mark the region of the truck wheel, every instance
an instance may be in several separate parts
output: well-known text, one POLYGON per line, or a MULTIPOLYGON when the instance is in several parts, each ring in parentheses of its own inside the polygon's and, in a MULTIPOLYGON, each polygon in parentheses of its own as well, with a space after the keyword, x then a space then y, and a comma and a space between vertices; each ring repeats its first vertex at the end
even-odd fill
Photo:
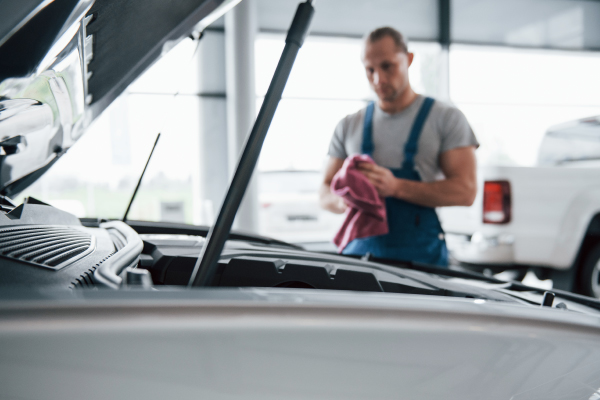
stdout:
POLYGON ((579 276, 580 293, 591 297, 600 298, 600 244, 597 244, 588 254, 582 266, 579 276))

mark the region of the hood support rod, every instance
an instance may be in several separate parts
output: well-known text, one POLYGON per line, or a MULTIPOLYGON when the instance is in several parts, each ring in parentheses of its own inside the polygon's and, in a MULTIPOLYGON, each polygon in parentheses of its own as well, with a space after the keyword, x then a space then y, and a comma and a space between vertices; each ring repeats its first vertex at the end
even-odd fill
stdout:
POLYGON ((298 52, 304 42, 314 11, 311 0, 299 4, 286 38, 286 43, 275 72, 256 120, 247 141, 225 198, 214 226, 210 228, 207 238, 194 267, 188 286, 207 286, 211 283, 218 265, 218 260, 231 229, 235 216, 240 205, 256 165, 267 133, 280 100, 298 52))
POLYGON ((127 217, 131 208, 133 202, 136 196, 139 189, 147 168, 157 144, 159 139, 162 133, 158 133, 158 134, 155 141, 149 156, 142 172, 138 180, 138 181, 131 198, 124 215, 122 219, 123 223, 127 221, 127 217))

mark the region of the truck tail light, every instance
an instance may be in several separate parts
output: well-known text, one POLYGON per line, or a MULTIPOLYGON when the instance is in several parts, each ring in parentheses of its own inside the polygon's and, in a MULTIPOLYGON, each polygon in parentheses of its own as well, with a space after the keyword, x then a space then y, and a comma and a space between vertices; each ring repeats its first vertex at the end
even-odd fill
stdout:
POLYGON ((511 194, 510 183, 504 179, 499 181, 487 181, 484 183, 483 204, 483 223, 498 224, 505 224, 511 222, 511 194))

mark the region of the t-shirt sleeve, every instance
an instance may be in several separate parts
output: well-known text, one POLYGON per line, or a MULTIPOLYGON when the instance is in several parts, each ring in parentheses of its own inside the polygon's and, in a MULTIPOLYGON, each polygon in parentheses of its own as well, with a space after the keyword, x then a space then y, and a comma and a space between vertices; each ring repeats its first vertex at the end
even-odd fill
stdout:
POLYGON ((345 131, 344 126, 345 118, 339 122, 334 131, 334 133, 330 142, 328 153, 329 156, 344 159, 348 157, 345 147, 344 143, 345 135, 345 131))
POLYGON ((456 148, 471 146, 479 147, 479 144, 472 129, 463 113, 458 109, 454 107, 450 107, 445 110, 440 129, 442 134, 440 151, 441 153, 456 148))

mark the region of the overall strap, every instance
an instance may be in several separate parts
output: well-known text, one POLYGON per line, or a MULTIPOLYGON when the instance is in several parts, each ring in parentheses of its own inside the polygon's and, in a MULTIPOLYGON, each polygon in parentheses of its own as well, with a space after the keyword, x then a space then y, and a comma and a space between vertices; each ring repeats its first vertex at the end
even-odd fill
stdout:
POLYGON ((414 122, 407 142, 404 151, 404 161, 402 167, 404 169, 409 169, 414 170, 414 158, 417 152, 419 138, 425 122, 434 102, 434 98, 426 97, 419 110, 414 122))
POLYGON ((374 102, 370 101, 366 109, 364 120, 363 131, 362 149, 362 154, 372 155, 373 150, 374 150, 372 138, 372 124, 374 109, 374 102))

